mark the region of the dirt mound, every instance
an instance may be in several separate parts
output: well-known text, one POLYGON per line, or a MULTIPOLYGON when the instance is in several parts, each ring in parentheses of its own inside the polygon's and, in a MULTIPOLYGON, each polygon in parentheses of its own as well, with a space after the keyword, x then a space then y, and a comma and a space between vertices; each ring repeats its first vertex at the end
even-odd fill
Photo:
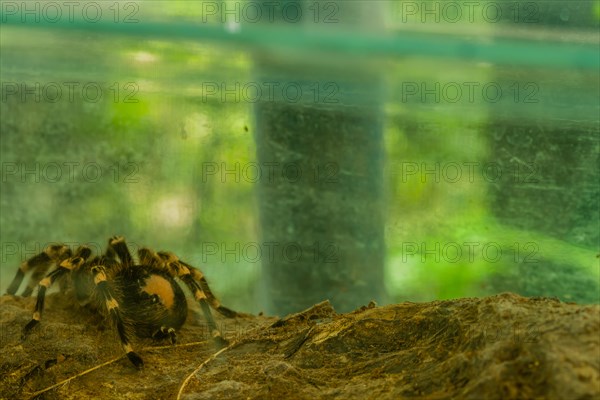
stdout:
POLYGON ((21 328, 30 320, 35 298, 1 297, 0 394, 1 399, 25 398, 66 399, 92 398, 149 399, 167 398, 198 399, 334 399, 388 399, 411 398, 442 399, 600 399, 600 306, 566 304, 552 298, 524 298, 510 293, 495 296, 423 303, 407 303, 377 307, 372 304, 348 314, 337 314, 327 301, 283 319, 263 316, 218 320, 220 327, 232 344, 215 355, 216 350, 209 339, 207 327, 198 312, 192 311, 175 345, 139 340, 134 346, 145 362, 144 370, 138 372, 122 354, 115 332, 94 313, 70 304, 59 295, 49 295, 42 324, 24 341, 20 341, 21 328))

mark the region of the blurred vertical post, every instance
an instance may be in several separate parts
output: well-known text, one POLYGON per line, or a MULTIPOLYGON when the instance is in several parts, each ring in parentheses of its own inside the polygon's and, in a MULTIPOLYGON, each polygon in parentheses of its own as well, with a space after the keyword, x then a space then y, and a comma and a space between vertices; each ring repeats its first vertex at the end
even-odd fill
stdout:
MULTIPOLYGON (((356 54, 347 57, 326 49, 300 54, 289 48, 289 51, 266 50, 255 56, 255 77, 262 87, 274 88, 267 94, 263 92, 254 109, 257 156, 263 172, 258 188, 261 234, 263 244, 261 301, 265 311, 282 315, 298 311, 328 298, 338 311, 349 311, 372 300, 384 301, 383 273, 385 252, 383 210, 383 124, 380 74, 375 63, 356 54)), ((279 29, 296 32, 300 35, 320 31, 324 34, 350 32, 354 35, 365 33, 373 34, 383 26, 380 2, 345 1, 311 1, 270 2, 279 4, 274 13, 276 21, 271 26, 275 35, 279 29)))
MULTIPOLYGON (((505 175, 490 187, 490 204, 493 215, 503 224, 557 239, 574 246, 595 251, 600 240, 598 227, 600 194, 598 160, 598 90, 600 83, 597 73, 575 67, 559 70, 550 65, 545 68, 525 68, 518 66, 496 67, 495 82, 511 93, 494 104, 486 131, 491 132, 490 151, 491 160, 505 175)), ((548 249, 539 248, 536 242, 516 243, 536 251, 528 256, 516 246, 506 250, 515 252, 516 263, 513 271, 503 271, 491 278, 491 288, 495 291, 512 291, 529 296, 559 296, 560 300, 594 304, 600 301, 598 280, 578 268, 575 258, 566 253, 563 260, 548 255, 548 249)), ((583 43, 597 36, 598 21, 593 12, 594 3, 585 1, 520 1, 501 3, 503 20, 495 26, 501 34, 517 26, 524 37, 545 37, 571 41, 573 46, 579 41, 583 43), (518 10, 530 12, 516 14, 518 10)))

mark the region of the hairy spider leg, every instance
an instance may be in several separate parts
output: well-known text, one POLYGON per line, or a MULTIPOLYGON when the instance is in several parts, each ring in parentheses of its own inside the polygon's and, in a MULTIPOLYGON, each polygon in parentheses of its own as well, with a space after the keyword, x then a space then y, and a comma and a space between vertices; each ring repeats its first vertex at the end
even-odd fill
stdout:
POLYGON ((100 265, 96 266, 92 267, 92 271, 97 292, 103 297, 106 309, 117 329, 123 350, 124 350, 128 358, 138 370, 143 367, 143 361, 139 355, 133 351, 123 320, 122 314, 120 310, 119 304, 115 298, 113 291, 107 281, 106 269, 100 265))
POLYGON ((219 331, 213 318, 207 298, 199 283, 194 280, 190 272, 183 264, 179 269, 181 271, 179 277, 187 286, 193 294, 195 299, 199 302, 206 320, 210 333, 218 347, 224 347, 229 343, 222 336, 221 332, 219 331))
POLYGON ((222 347, 226 346, 228 342, 223 338, 221 333, 217 327, 211 312, 207 297, 200 283, 195 280, 190 269, 185 263, 182 263, 176 255, 170 252, 160 252, 156 253, 150 252, 151 255, 156 258, 155 264, 167 271, 171 276, 179 278, 184 282, 200 305, 208 326, 210 333, 218 347, 222 347))
POLYGON ((168 337, 170 340, 172 344, 176 344, 177 339, 176 338, 176 333, 174 328, 165 326, 161 326, 161 328, 156 331, 153 335, 152 338, 157 340, 164 339, 168 337))
POLYGON ((123 236, 114 236, 109 240, 109 244, 106 255, 110 256, 113 252, 117 254, 122 264, 126 267, 130 267, 134 265, 133 259, 126 244, 123 236))
POLYGON ((49 268, 54 264, 58 264, 72 255, 71 251, 68 246, 63 244, 47 246, 42 252, 30 258, 22 263, 7 290, 7 294, 14 295, 19 288, 26 273, 31 270, 32 274, 22 294, 23 298, 30 296, 36 286, 43 278, 46 274, 49 268))
POLYGON ((157 253, 147 248, 139 248, 137 254, 138 252, 138 257, 140 261, 140 264, 165 270, 164 261, 159 257, 157 253))
POLYGON ((198 283, 200 287, 211 307, 227 318, 234 318, 240 316, 240 314, 222 305, 212 292, 202 272, 198 269, 180 260, 179 259, 179 263, 186 267, 190 272, 194 281, 198 283))
POLYGON ((40 321, 44 306, 46 290, 59 278, 70 272, 79 268, 84 264, 86 259, 91 255, 91 250, 86 247, 80 247, 77 251, 75 257, 69 258, 61 262, 58 268, 49 273, 46 277, 39 282, 38 291, 35 308, 31 321, 23 328, 22 339, 26 337, 33 327, 35 327, 40 321))
MULTIPOLYGON (((175 262, 180 266, 186 268, 189 272, 194 280, 199 286, 200 291, 203 293, 210 306, 221 314, 228 318, 233 318, 245 315, 223 306, 213 293, 209 286, 207 281, 203 274, 200 270, 181 260, 177 256, 172 253, 166 252, 153 253, 151 250, 145 249, 140 249, 139 254, 141 259, 154 260, 154 265, 164 265, 175 262)), ((175 276, 179 277, 180 272, 176 272, 175 276)), ((169 268, 166 269, 170 272, 169 268)))

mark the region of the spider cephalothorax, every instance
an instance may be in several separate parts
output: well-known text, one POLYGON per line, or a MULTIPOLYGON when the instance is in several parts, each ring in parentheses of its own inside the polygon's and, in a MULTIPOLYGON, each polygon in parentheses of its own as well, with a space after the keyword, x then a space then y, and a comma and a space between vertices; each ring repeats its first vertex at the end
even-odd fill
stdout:
POLYGON ((212 336, 220 347, 227 343, 217 328, 211 313, 210 306, 226 317, 235 317, 239 314, 221 305, 212 293, 203 275, 199 270, 180 260, 171 252, 155 252, 144 247, 138 251, 139 263, 134 262, 123 237, 116 236, 110 239, 105 254, 93 257, 90 248, 82 246, 73 252, 67 245, 50 245, 41 253, 22 263, 7 292, 14 295, 18 289, 26 273, 32 270, 32 276, 22 295, 29 296, 37 283, 38 287, 37 299, 32 319, 23 329, 23 338, 40 322, 46 291, 58 279, 63 287, 72 286, 76 299, 82 304, 90 303, 111 319, 116 328, 123 348, 131 362, 138 368, 143 367, 143 361, 133 350, 130 341, 131 332, 140 337, 149 337, 157 339, 169 338, 173 344, 176 340, 176 331, 184 324, 187 314, 187 300, 176 279, 182 280, 200 304, 212 336), (52 266, 56 267, 45 275, 52 266))

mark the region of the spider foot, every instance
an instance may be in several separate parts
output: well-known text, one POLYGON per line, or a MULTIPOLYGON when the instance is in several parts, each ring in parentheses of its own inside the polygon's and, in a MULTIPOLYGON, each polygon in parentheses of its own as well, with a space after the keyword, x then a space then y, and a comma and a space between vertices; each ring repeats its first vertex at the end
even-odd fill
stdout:
POLYGON ((127 355, 128 359, 132 362, 137 369, 140 370, 142 369, 144 364, 142 358, 134 352, 132 351, 130 352, 128 352, 127 355))
POLYGON ((160 340, 168 338, 170 339, 171 344, 176 344, 177 340, 175 329, 164 326, 160 326, 162 327, 154 333, 152 337, 152 338, 156 340, 160 340))
POLYGON ((23 328, 21 336, 21 340, 25 340, 33 328, 39 324, 39 321, 35 319, 33 319, 23 328))
POLYGON ((219 350, 226 347, 230 344, 228 340, 224 339, 222 336, 218 335, 213 337, 216 346, 219 350))

